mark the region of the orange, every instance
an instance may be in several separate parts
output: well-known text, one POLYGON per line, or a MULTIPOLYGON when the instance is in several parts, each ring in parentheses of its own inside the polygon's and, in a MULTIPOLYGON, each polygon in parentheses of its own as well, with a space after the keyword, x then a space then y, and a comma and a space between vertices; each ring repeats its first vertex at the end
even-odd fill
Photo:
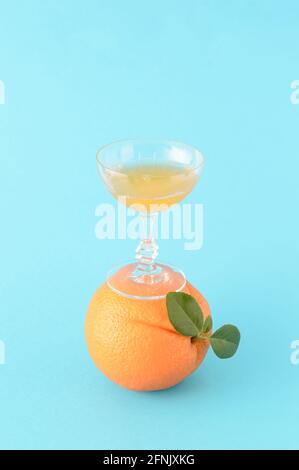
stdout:
MULTIPOLYGON (((182 381, 194 371, 204 359, 209 346, 206 340, 192 342, 191 338, 183 336, 176 332, 168 318, 165 299, 155 300, 138 300, 125 297, 113 292, 105 282, 95 293, 89 306, 85 323, 85 333, 88 350, 97 367, 110 379, 120 385, 131 390, 146 391, 163 389, 171 387, 182 381)), ((209 315, 210 311, 207 300, 193 287, 188 282, 184 291, 192 295, 200 305, 205 318, 209 315)))

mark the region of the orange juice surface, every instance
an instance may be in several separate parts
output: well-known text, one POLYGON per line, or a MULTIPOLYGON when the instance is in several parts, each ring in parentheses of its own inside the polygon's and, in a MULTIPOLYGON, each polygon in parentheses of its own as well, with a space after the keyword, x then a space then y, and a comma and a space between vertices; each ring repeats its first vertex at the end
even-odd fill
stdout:
POLYGON ((128 206, 135 205, 137 210, 144 211, 156 211, 166 209, 170 206, 179 202, 190 192, 196 183, 198 178, 196 171, 194 169, 176 165, 137 165, 133 166, 124 167, 119 170, 115 170, 105 169, 103 176, 107 186, 114 197, 119 198, 128 206))

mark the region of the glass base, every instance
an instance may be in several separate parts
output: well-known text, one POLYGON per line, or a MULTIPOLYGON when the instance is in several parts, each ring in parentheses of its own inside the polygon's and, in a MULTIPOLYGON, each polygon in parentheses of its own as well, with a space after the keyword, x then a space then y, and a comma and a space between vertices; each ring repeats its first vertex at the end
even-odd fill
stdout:
POLYGON ((186 279, 184 273, 180 270, 170 265, 155 263, 154 268, 149 270, 147 267, 135 262, 117 267, 108 272, 107 283, 110 288, 117 293, 126 297, 147 300, 153 300, 165 298, 168 292, 181 291, 186 286, 186 279))

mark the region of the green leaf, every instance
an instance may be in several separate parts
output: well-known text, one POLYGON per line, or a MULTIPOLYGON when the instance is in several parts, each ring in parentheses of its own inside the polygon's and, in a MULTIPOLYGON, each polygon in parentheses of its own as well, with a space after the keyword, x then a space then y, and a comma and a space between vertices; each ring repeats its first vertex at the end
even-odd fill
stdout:
POLYGON ((213 350, 218 357, 222 359, 230 358, 234 355, 238 348, 240 340, 240 333, 238 329, 234 326, 228 324, 221 327, 211 336, 209 340, 213 350))
POLYGON ((166 297, 166 302, 169 319, 176 331, 185 336, 196 337, 201 333, 204 321, 203 313, 196 301, 192 296, 181 292, 169 292, 166 297))
POLYGON ((207 333, 211 331, 212 329, 212 317, 209 315, 205 320, 203 326, 203 333, 207 333))

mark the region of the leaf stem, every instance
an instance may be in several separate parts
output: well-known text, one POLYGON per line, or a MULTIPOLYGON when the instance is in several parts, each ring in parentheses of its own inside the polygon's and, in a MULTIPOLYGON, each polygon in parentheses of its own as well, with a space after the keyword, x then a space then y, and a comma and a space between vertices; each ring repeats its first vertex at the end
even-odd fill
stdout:
POLYGON ((200 333, 199 335, 191 339, 194 341, 197 341, 202 339, 205 340, 210 341, 210 336, 209 336, 206 334, 204 334, 200 333))

